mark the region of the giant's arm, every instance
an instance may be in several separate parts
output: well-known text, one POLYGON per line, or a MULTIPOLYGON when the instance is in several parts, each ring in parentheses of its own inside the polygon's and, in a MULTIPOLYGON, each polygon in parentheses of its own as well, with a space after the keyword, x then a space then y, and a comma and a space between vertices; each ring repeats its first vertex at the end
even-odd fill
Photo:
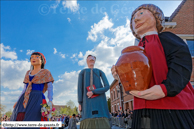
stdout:
POLYGON ((83 100, 83 74, 82 70, 79 74, 78 81, 78 103, 81 104, 82 104, 83 100))
POLYGON ((48 97, 49 101, 52 101, 53 99, 53 87, 52 82, 48 82, 50 83, 47 83, 48 87, 47 91, 48 89, 48 97))
POLYGON ((100 75, 102 79, 104 86, 103 88, 99 88, 94 90, 93 93, 96 94, 102 94, 109 90, 109 84, 107 79, 104 73, 105 72, 100 71, 100 75))
POLYGON ((187 45, 183 40, 171 33, 162 33, 164 34, 160 35, 161 42, 163 46, 165 53, 167 61, 168 69, 167 79, 162 82, 162 83, 166 88, 167 92, 167 96, 175 96, 183 90, 188 83, 189 82, 192 70, 192 62, 191 55, 190 53, 187 45))

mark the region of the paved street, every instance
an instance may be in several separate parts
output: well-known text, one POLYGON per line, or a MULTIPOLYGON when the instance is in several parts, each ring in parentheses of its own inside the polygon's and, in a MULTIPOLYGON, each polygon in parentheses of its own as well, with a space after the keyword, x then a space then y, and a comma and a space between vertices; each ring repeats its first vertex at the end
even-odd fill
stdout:
MULTIPOLYGON (((124 129, 126 128, 121 128, 117 126, 112 126, 112 128, 110 129, 124 129)), ((77 129, 79 129, 80 125, 80 122, 78 122, 77 125, 77 129)), ((67 129, 68 129, 68 127, 64 128, 67 129)))

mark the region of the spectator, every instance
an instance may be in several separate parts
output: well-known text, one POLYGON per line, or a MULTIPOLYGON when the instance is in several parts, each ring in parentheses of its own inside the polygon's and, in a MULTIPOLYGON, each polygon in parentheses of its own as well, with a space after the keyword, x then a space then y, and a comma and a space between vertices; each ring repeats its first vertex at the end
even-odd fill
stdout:
POLYGON ((73 113, 72 117, 69 122, 69 126, 68 129, 77 129, 77 127, 76 123, 80 122, 76 119, 75 113, 74 115, 73 113))
POLYGON ((112 117, 112 113, 110 112, 109 111, 110 117, 112 117))
POLYGON ((121 115, 121 117, 124 117, 124 112, 122 110, 121 115))
POLYGON ((111 111, 109 114, 110 114, 109 122, 110 126, 111 128, 112 126, 112 121, 111 121, 113 116, 112 115, 111 111))
POLYGON ((121 112, 118 112, 118 113, 117 117, 121 117, 121 112))
POLYGON ((118 114, 116 110, 114 116, 115 117, 117 117, 118 114))
POLYGON ((64 113, 62 121, 62 126, 65 127, 65 121, 66 115, 64 113))
POLYGON ((69 116, 66 116, 65 123, 65 127, 67 127, 69 122, 69 116))
POLYGON ((133 111, 131 111, 131 116, 130 116, 132 120, 133 118, 133 111))
MULTIPOLYGON (((63 116, 61 114, 59 117, 59 122, 60 120, 63 124, 63 116)), ((59 127, 59 129, 63 129, 63 125, 62 127, 59 127)))
POLYGON ((123 117, 126 118, 128 117, 128 115, 127 111, 125 111, 123 117))

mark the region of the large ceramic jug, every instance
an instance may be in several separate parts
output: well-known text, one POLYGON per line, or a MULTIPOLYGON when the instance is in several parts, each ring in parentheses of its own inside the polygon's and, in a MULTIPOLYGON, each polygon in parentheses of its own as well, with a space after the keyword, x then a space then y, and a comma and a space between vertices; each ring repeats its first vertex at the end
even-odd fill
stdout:
POLYGON ((118 60, 115 66, 121 83, 123 86, 126 93, 131 90, 144 90, 148 88, 151 78, 152 74, 152 71, 151 64, 148 58, 145 53, 144 48, 139 46, 131 46, 122 50, 121 55, 118 60))

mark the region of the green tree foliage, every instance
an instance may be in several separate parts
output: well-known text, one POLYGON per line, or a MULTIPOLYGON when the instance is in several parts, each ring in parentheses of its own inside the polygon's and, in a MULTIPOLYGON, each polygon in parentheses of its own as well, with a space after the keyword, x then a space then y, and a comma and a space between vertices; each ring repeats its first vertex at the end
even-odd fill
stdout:
POLYGON ((8 110, 5 114, 8 118, 10 117, 12 113, 11 108, 9 112, 8 110))
POLYGON ((111 112, 111 99, 109 98, 107 98, 107 101, 109 112, 111 112))
POLYGON ((66 104, 68 108, 69 106, 72 110, 75 106, 75 105, 73 101, 71 100, 69 100, 66 104))
POLYGON ((65 108, 61 108, 59 112, 61 113, 59 114, 64 114, 69 115, 76 114, 77 116, 78 113, 77 108, 74 103, 74 102, 70 100, 66 103, 66 107, 65 108))

